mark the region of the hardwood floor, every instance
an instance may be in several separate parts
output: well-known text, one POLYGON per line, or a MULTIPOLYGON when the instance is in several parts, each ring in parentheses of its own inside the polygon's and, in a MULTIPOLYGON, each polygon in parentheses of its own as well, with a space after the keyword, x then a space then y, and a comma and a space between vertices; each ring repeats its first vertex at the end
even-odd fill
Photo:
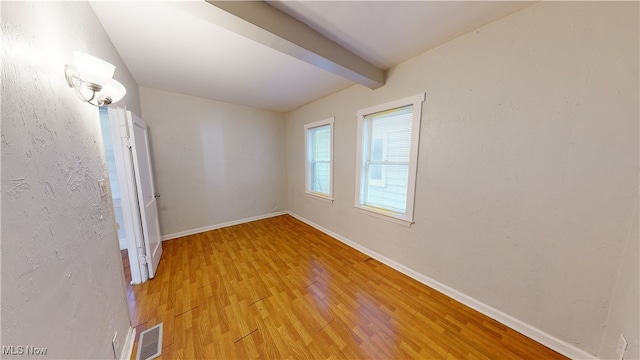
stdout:
POLYGON ((252 358, 287 359, 355 358, 378 359, 420 358, 429 359, 561 359, 561 355, 493 320, 351 248, 290 216, 285 215, 163 242, 163 256, 155 279, 133 287, 130 297, 133 321, 139 332, 160 322, 164 323, 162 359, 247 359, 252 358))

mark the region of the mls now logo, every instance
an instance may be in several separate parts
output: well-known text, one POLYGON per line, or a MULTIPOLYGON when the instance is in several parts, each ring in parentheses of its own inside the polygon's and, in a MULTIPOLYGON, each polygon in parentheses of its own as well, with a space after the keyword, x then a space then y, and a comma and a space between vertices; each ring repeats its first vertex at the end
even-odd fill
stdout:
POLYGON ((2 355, 40 355, 44 356, 47 352, 47 348, 43 348, 32 346, 2 346, 2 355))

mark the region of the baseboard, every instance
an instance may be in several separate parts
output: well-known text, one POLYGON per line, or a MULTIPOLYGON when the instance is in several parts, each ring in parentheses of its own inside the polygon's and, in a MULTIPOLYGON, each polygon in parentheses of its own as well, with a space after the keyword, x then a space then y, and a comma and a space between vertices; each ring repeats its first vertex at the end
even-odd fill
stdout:
POLYGON ((516 318, 500 311, 469 296, 437 281, 425 275, 411 269, 374 251, 360 245, 301 216, 287 210, 289 215, 307 224, 357 250, 420 282, 466 305, 540 343, 554 350, 563 355, 573 359, 596 359, 598 358, 578 348, 516 318))
POLYGON ((245 223, 264 219, 287 214, 287 211, 281 211, 257 216, 223 223, 179 232, 165 235, 161 235, 161 240, 164 241, 186 236, 222 228, 230 226, 237 225, 245 223))
POLYGON ((136 329, 130 326, 125 340, 120 359, 122 360, 126 360, 130 359, 133 351, 134 344, 136 332, 136 329))

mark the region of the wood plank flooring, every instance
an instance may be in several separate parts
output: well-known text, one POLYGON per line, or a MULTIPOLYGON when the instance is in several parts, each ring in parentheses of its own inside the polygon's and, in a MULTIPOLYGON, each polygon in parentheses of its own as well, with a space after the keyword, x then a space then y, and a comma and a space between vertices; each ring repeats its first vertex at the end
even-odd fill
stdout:
POLYGON ((132 318, 138 332, 164 322, 162 359, 328 359, 562 359, 561 355, 497 322, 353 249, 288 215, 284 215, 164 242, 162 259, 155 279, 132 287, 129 297, 132 318))

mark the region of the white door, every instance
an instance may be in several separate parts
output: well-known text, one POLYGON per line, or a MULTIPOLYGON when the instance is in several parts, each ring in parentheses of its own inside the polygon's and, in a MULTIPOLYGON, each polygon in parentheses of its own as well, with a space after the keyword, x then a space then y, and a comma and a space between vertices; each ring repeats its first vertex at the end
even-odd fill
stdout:
POLYGON ((129 145, 128 125, 126 112, 124 109, 108 107, 108 119, 110 127, 111 139, 113 146, 117 176, 120 193, 125 233, 127 244, 132 284, 139 284, 148 280, 148 276, 145 264, 140 261, 144 256, 144 246, 138 201, 136 182, 133 167, 133 162, 131 149, 129 145))
POLYGON ((147 127, 145 122, 134 114, 127 110, 127 119, 131 141, 131 145, 134 169, 143 234, 149 278, 154 278, 162 253, 162 248, 159 225, 156 197, 159 197, 155 190, 150 159, 150 152, 149 148, 147 127))

